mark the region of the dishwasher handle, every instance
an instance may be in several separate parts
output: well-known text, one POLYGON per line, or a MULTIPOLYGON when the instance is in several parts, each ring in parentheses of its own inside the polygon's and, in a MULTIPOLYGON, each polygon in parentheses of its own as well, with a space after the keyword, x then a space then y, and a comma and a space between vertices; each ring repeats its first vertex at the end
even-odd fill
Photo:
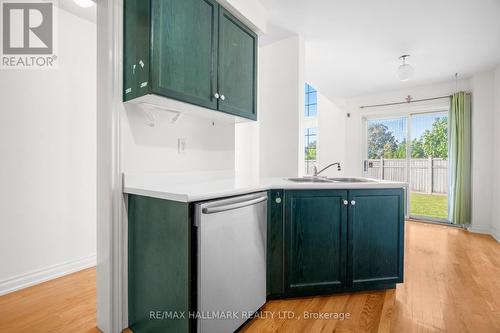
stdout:
POLYGON ((245 207, 257 204, 268 200, 267 196, 263 196, 255 199, 234 203, 223 205, 211 207, 207 207, 202 209, 202 213, 205 214, 212 214, 227 211, 245 207))

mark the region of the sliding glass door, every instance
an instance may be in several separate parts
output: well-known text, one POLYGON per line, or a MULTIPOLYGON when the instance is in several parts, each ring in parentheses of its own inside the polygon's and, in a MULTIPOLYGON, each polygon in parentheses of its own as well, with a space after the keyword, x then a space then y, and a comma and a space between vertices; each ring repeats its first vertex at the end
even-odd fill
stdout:
POLYGON ((410 216, 418 218, 437 220, 448 221, 448 112, 441 112, 437 113, 419 114, 411 116, 411 141, 410 178, 410 216))
POLYGON ((425 113, 410 114, 395 118, 376 117, 367 119, 366 124, 367 131, 365 147, 367 158, 364 163, 365 176, 373 178, 409 182, 409 214, 411 218, 442 222, 448 222, 448 112, 429 112, 425 113))
POLYGON ((406 144, 408 128, 408 121, 407 117, 400 117, 398 118, 380 118, 372 119, 367 121, 367 152, 368 158, 365 162, 365 168, 366 176, 379 179, 387 179, 404 182, 408 182, 407 161, 407 149, 406 144))

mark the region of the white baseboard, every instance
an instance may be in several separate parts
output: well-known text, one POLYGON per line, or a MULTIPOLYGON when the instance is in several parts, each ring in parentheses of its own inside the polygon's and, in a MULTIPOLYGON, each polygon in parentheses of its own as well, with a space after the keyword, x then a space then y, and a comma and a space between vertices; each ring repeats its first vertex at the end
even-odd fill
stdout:
POLYGON ((500 243, 500 230, 494 227, 493 228, 492 226, 490 235, 494 238, 500 243))
POLYGON ((38 270, 19 275, 11 278, 0 281, 0 296, 15 291, 47 281, 72 273, 88 268, 92 267, 96 265, 96 255, 92 255, 87 257, 82 258, 51 266, 38 270))
POLYGON ((472 226, 467 229, 467 230, 474 233, 485 234, 492 236, 496 241, 500 243, 500 234, 499 230, 493 227, 479 226, 472 226))
POLYGON ((475 226, 473 225, 469 227, 468 226, 467 230, 474 233, 485 234, 490 234, 491 232, 490 227, 486 226, 475 226))

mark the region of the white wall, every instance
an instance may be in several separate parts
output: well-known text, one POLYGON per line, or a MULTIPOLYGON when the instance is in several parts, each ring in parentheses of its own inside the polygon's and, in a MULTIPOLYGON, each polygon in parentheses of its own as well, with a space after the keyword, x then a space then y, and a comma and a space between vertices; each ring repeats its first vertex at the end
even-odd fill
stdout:
POLYGON ((239 123, 235 125, 235 173, 236 177, 240 178, 257 180, 260 176, 260 125, 258 121, 257 122, 239 123))
POLYGON ((59 68, 54 70, 2 70, 0 74, 0 152, 1 156, 0 177, 0 263, 0 293, 42 280, 75 269, 95 263, 96 241, 96 29, 95 24, 63 11, 59 11, 59 68))
MULTIPOLYGON (((304 127, 318 127, 318 161, 320 167, 336 161, 344 162, 345 158, 345 123, 346 115, 344 111, 318 91, 318 118, 312 125, 310 120, 304 119, 304 78, 303 49, 300 39, 296 37, 289 37, 270 44, 266 43, 259 48, 259 122, 236 124, 236 174, 247 178, 296 176, 304 172, 303 139, 304 127)), ((343 175, 335 167, 325 172, 325 175, 336 176, 343 175)))
POLYGON ((494 83, 494 107, 495 111, 494 124, 494 134, 493 138, 494 142, 493 144, 494 150, 494 162, 493 164, 495 173, 493 185, 493 195, 492 204, 493 210, 492 215, 491 232, 500 243, 500 169, 500 94, 500 66, 495 70, 494 83))
POLYGON ((145 114, 135 106, 127 106, 122 109, 121 143, 122 147, 122 168, 124 172, 138 173, 143 172, 171 172, 196 171, 234 170, 235 143, 234 124, 185 115, 175 123, 171 122, 172 114, 164 111, 154 111, 157 118, 155 126, 151 127, 147 124, 145 114), (186 149, 184 153, 178 153, 178 138, 186 139, 186 149))
MULTIPOLYGON (((320 92, 317 93, 318 121, 318 135, 317 158, 317 168, 322 168, 333 162, 340 162, 343 168, 346 158, 346 150, 348 150, 350 145, 346 141, 346 112, 328 99, 320 92)), ((335 166, 323 172, 322 175, 334 177, 342 176, 344 173, 344 169, 339 172, 335 166)))
POLYGON ((298 135, 300 131, 299 116, 303 110, 304 100, 303 55, 303 42, 297 37, 291 37, 259 48, 259 115, 260 137, 260 176, 265 177, 279 177, 296 176, 299 172, 299 147, 302 147, 302 135, 298 135))
POLYGON ((472 229, 478 232, 488 232, 490 228, 492 217, 492 208, 493 180, 495 166, 494 159, 495 146, 492 139, 494 136, 494 96, 493 92, 494 80, 494 74, 492 71, 475 75, 471 80, 472 102, 472 229))

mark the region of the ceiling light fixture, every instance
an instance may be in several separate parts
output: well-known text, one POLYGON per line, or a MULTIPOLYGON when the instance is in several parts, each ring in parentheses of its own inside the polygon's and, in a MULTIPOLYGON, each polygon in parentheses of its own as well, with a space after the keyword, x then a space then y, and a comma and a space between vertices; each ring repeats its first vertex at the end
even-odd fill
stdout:
POLYGON ((83 8, 88 8, 92 7, 95 3, 93 0, 74 0, 75 3, 79 6, 83 8))
POLYGON ((414 73, 414 68, 410 65, 406 63, 406 58, 407 58, 411 55, 402 55, 402 56, 398 58, 402 60, 402 64, 399 66, 398 71, 398 76, 400 81, 407 81, 413 77, 414 73))

